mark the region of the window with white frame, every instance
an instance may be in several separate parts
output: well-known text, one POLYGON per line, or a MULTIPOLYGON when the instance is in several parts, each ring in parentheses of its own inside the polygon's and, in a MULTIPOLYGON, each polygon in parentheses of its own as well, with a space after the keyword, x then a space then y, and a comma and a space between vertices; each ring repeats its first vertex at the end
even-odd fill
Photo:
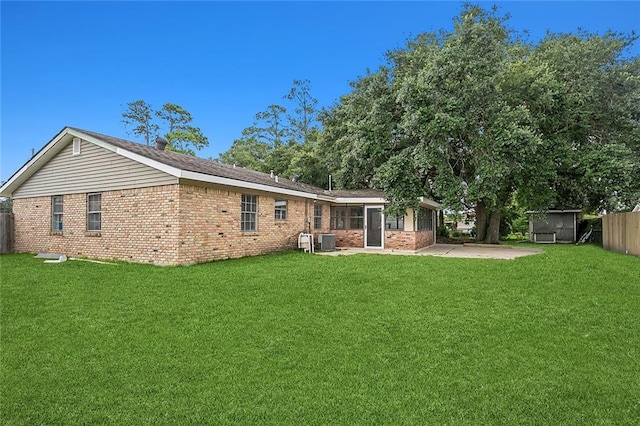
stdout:
POLYGON ((258 197, 255 195, 250 195, 242 194, 241 211, 241 231, 246 232, 255 232, 257 229, 257 211, 258 197))
POLYGON ((51 209, 52 213, 51 220, 51 231, 54 232, 59 233, 63 231, 63 195, 57 196, 51 196, 51 209))
POLYGON ((87 195, 87 231, 92 232, 101 232, 101 193, 91 193, 87 195))
POLYGON ((321 229, 322 227, 322 206, 321 204, 317 204, 315 205, 314 206, 314 229, 321 229))
POLYGON ((276 221, 277 220, 286 220, 287 216, 287 200, 281 199, 275 199, 275 212, 274 212, 276 221))
POLYGON ((364 221, 363 206, 337 206, 331 208, 331 229, 345 230, 350 229, 363 229, 364 221))

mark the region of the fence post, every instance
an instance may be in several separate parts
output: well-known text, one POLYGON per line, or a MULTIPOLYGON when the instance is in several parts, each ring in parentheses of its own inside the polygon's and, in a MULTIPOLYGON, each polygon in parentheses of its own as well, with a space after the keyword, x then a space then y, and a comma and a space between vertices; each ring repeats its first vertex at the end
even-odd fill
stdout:
POLYGON ((13 213, 0 213, 0 254, 13 253, 14 249, 14 217, 13 213))

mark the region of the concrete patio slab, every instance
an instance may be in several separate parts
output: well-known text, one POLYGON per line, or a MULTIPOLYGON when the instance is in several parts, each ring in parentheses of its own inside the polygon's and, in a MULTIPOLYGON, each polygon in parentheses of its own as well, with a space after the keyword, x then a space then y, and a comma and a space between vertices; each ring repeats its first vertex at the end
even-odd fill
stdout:
POLYGON ((383 249, 343 248, 339 248, 331 252, 316 252, 316 254, 330 256, 334 256, 358 254, 405 255, 432 256, 462 258, 472 258, 501 259, 510 260, 519 257, 532 255, 542 253, 543 250, 534 248, 506 246, 494 246, 488 245, 484 246, 477 244, 466 245, 458 244, 435 244, 429 247, 414 251, 383 249))

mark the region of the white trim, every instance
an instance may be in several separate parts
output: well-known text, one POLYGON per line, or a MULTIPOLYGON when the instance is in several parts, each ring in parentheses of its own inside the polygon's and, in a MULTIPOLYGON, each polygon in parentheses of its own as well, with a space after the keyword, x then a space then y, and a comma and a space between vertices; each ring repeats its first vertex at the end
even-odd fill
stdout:
POLYGON ((373 249, 384 249, 385 237, 385 226, 384 205, 365 205, 364 208, 364 236, 363 240, 364 248, 373 249), (380 246, 368 246, 368 216, 367 211, 370 209, 380 209, 380 219, 381 223, 380 238, 381 242, 380 246))
POLYGON ((384 205, 386 202, 384 198, 378 197, 335 197, 332 201, 338 204, 373 204, 375 203, 384 205))
POLYGON ((434 209, 439 209, 441 206, 441 204, 430 199, 428 199, 424 197, 420 197, 419 199, 421 204, 425 204, 425 205, 433 208, 434 209))
POLYGON ((14 191, 26 181, 33 173, 26 173, 31 169, 36 167, 34 173, 39 169, 63 149, 65 144, 59 147, 55 147, 61 140, 65 139, 68 133, 68 129, 66 128, 59 133, 46 145, 30 159, 0 187, 0 196, 10 197, 14 191))
POLYGON ((200 181, 235 187, 273 193, 282 194, 306 198, 313 199, 317 198, 316 194, 309 193, 270 186, 233 179, 187 171, 181 171, 180 178, 200 181))
MULTIPOLYGON (((339 204, 382 204, 384 205, 389 203, 385 198, 381 197, 335 197, 332 201, 339 204)), ((431 208, 432 209, 437 209, 441 207, 441 204, 429 199, 427 199, 424 197, 420 197, 419 200, 420 204, 431 208)))

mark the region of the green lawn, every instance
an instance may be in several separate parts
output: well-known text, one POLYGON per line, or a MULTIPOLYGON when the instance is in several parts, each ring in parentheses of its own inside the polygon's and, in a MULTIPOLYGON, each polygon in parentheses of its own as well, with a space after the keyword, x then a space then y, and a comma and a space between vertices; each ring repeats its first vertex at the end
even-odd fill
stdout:
POLYGON ((594 246, 546 245, 544 254, 509 261, 426 257, 362 255, 334 257, 314 256, 294 252, 185 267, 158 267, 128 264, 113 266, 71 261, 61 264, 47 264, 26 254, 1 256, 0 417, 3 424, 308 424, 640 424, 640 258, 611 253, 594 246))

